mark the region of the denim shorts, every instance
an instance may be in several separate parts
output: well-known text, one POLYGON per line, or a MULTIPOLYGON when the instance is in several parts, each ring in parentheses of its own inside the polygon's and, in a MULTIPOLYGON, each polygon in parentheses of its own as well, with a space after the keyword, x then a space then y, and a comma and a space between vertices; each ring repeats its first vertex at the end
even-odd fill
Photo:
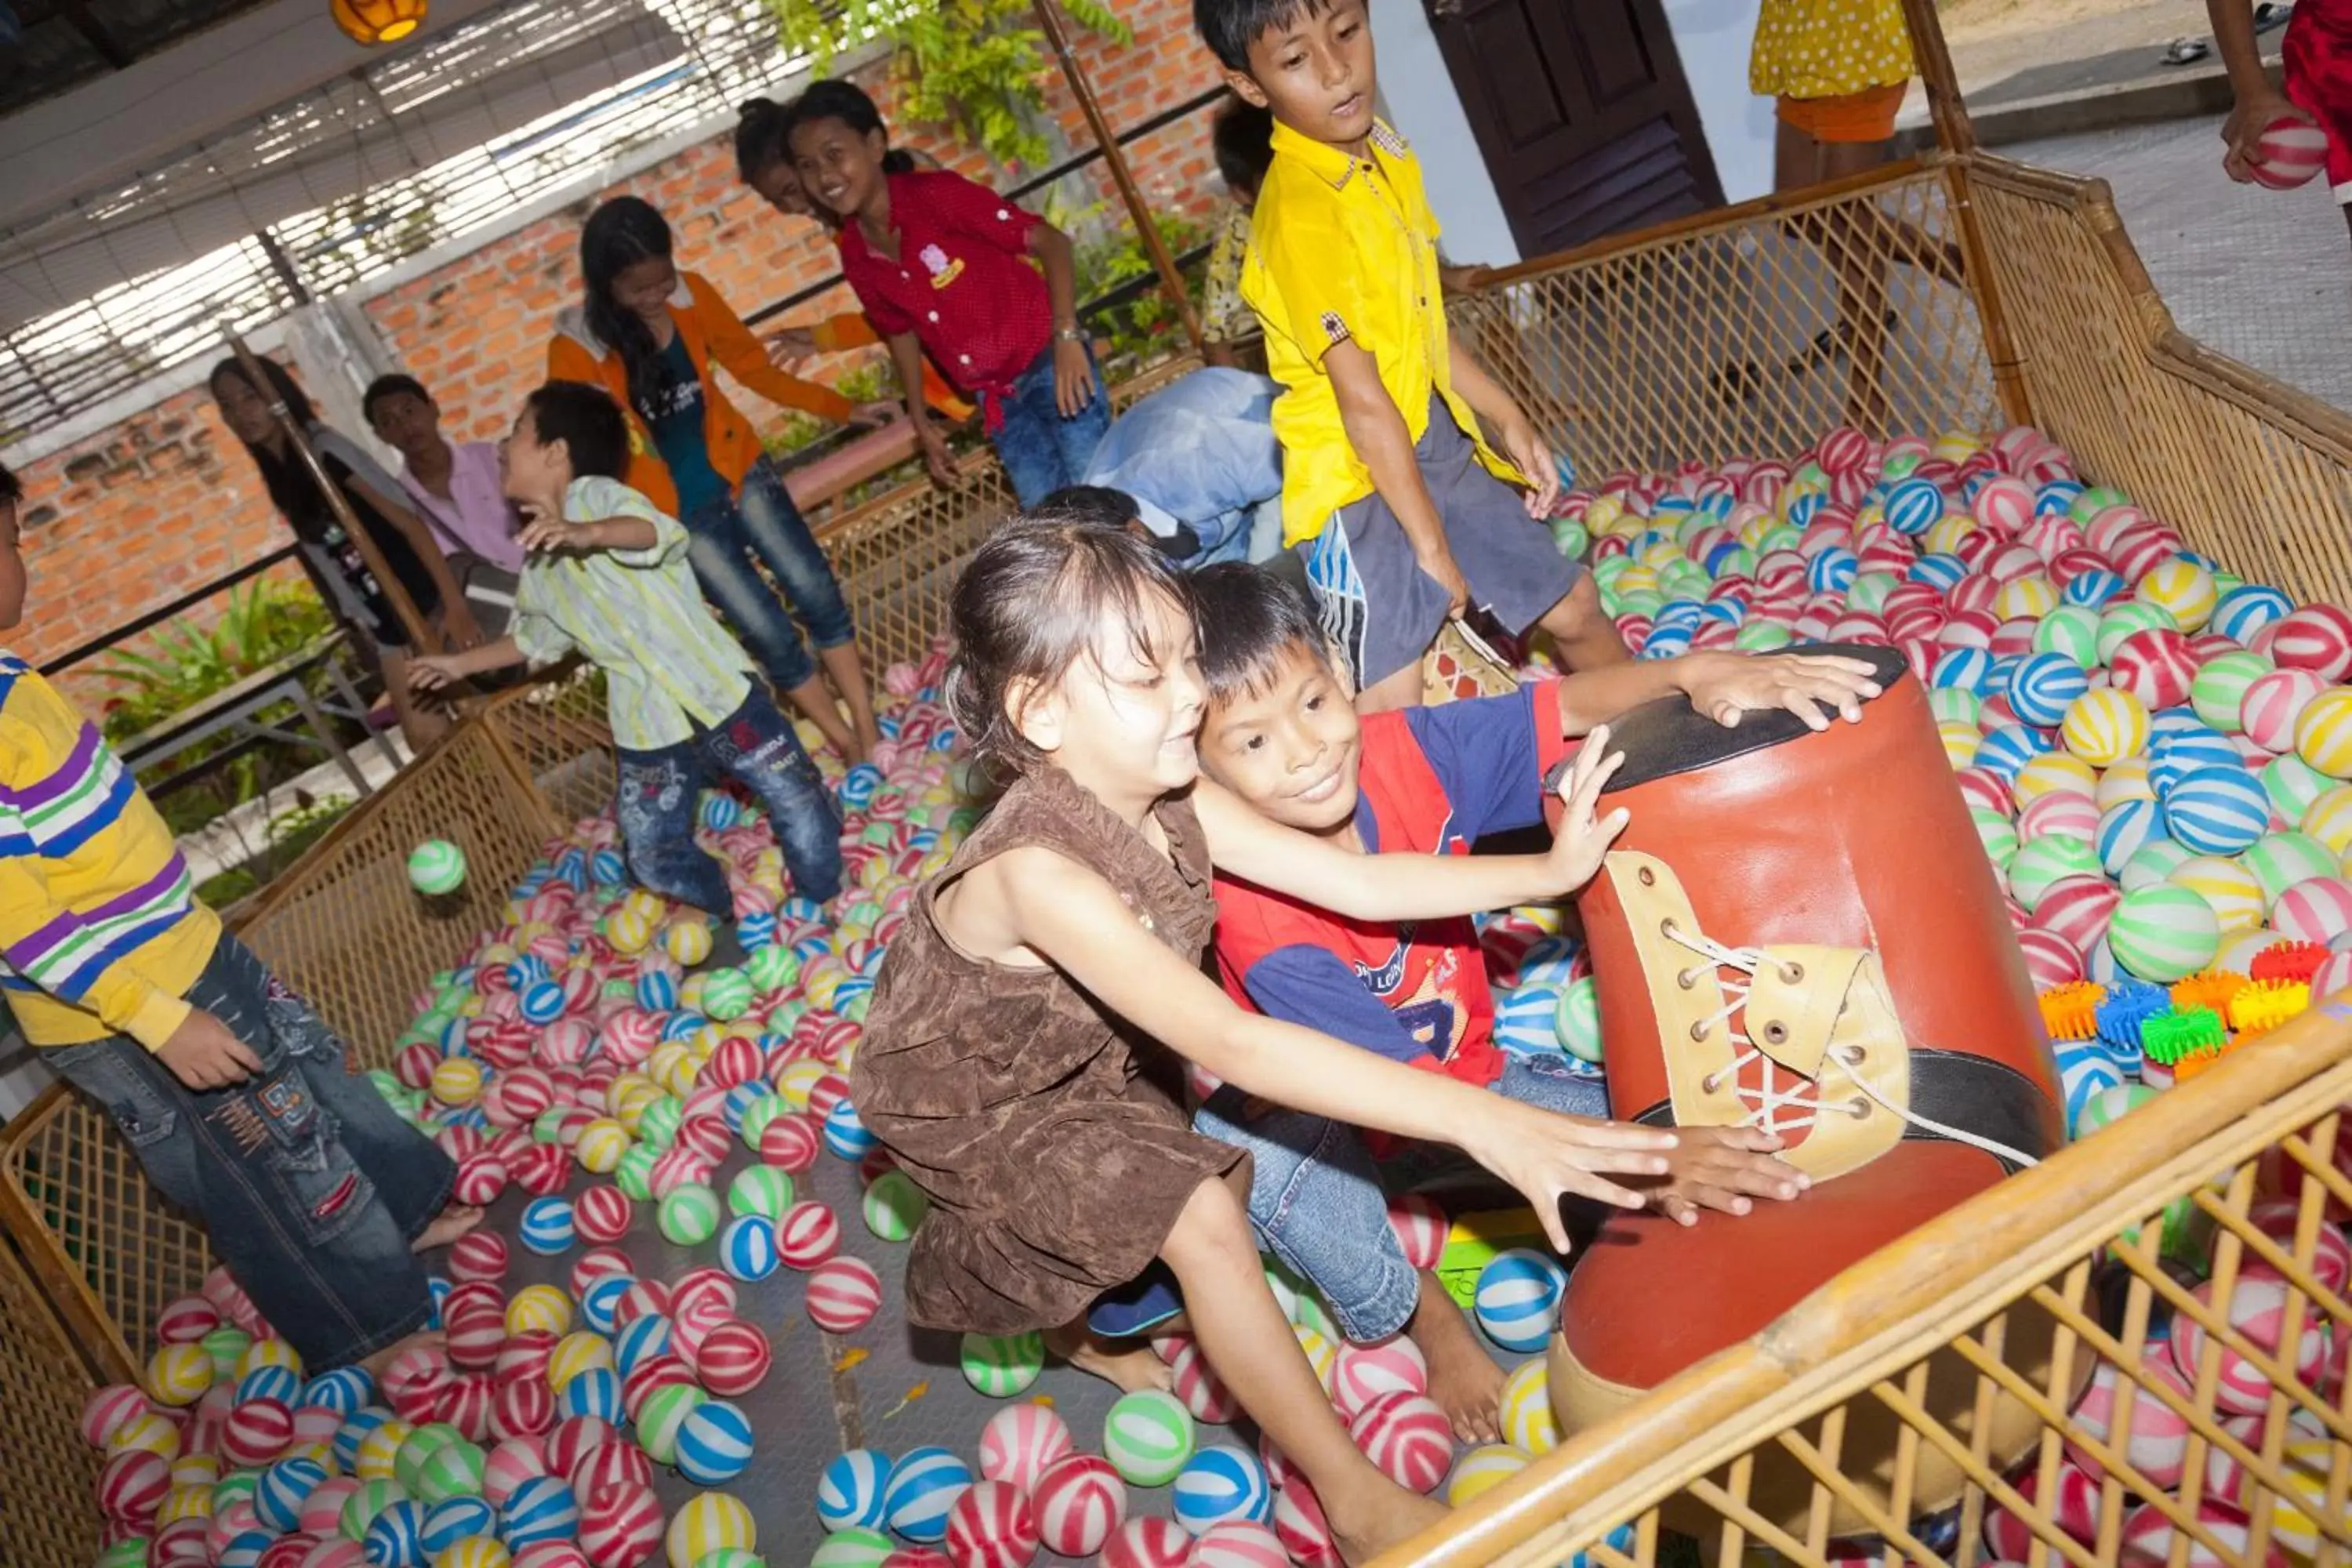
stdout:
MULTIPOLYGON (((1341 1332, 1356 1343, 1374 1342, 1403 1330, 1419 1303, 1421 1282, 1389 1223, 1383 1165, 1374 1161, 1356 1128, 1326 1117, 1276 1107, 1252 1118, 1243 1111, 1243 1097, 1228 1087, 1211 1098, 1195 1115, 1195 1131, 1249 1151, 1255 1158, 1249 1216, 1265 1246, 1321 1294, 1341 1332)), ((1559 1057, 1511 1059, 1491 1090, 1511 1100, 1569 1114, 1606 1117, 1606 1082, 1573 1072, 1559 1057)), ((1417 1147, 1384 1167, 1389 1177, 1404 1184, 1463 1158, 1451 1149, 1417 1147)))
POLYGON ((158 1191, 205 1229, 215 1255, 272 1326, 315 1373, 358 1361, 425 1326, 432 1311, 425 1268, 410 1246, 449 1200, 456 1166, 436 1145, 400 1119, 369 1080, 348 1073, 343 1045, 322 1020, 236 939, 224 934, 186 1000, 217 1018, 262 1061, 261 1070, 243 1082, 210 1092, 188 1089, 150 1052, 127 1036, 43 1050, 41 1059, 110 1113, 158 1191))

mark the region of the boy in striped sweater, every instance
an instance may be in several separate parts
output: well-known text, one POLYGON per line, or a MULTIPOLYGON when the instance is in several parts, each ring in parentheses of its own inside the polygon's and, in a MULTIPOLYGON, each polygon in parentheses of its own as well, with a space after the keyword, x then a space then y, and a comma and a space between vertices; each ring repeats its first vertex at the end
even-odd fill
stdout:
MULTIPOLYGON (((424 1340, 432 1305, 420 1254, 472 1228, 481 1212, 448 1205, 455 1172, 449 1157, 393 1113, 371 1084, 346 1072, 343 1043, 195 898, 190 871, 167 826, 95 727, 25 662, 0 647, 0 985, 21 1032, 48 1067, 110 1112, 157 1188, 208 1231, 215 1253, 266 1321, 314 1373, 350 1363, 377 1369, 408 1343, 424 1340)), ((20 624, 27 592, 17 528, 18 481, 0 467, 0 635, 20 624)))

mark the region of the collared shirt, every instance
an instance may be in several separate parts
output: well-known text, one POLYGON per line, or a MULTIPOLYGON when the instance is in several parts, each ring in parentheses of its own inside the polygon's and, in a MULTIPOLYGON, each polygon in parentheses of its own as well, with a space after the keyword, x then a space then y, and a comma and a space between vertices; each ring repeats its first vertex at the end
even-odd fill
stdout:
POLYGON ((525 554, 517 539, 511 506, 505 496, 498 448, 494 442, 452 443, 447 498, 433 494, 404 465, 397 479, 446 553, 468 553, 508 571, 520 572, 525 554))
POLYGON ((576 650, 604 672, 608 686, 608 715, 616 745, 626 751, 653 751, 687 741, 699 727, 713 728, 738 710, 750 693, 749 658, 708 608, 687 561, 688 536, 680 524, 629 487, 609 478, 575 479, 563 497, 563 516, 572 522, 626 517, 646 520, 656 528, 656 542, 649 549, 572 552, 530 556, 520 576, 512 634, 527 659, 543 665, 576 650))
POLYGON ((1436 243, 1440 228, 1425 197, 1419 164, 1402 137, 1377 121, 1363 160, 1277 123, 1273 133, 1274 159, 1256 205, 1241 290, 1265 329, 1269 371, 1286 391, 1275 408, 1274 426, 1285 450, 1284 518, 1286 544, 1315 538, 1336 510, 1373 492, 1371 475, 1348 437, 1324 358, 1332 345, 1351 341, 1373 355, 1383 384, 1416 443, 1426 431, 1432 391, 1441 395, 1489 470, 1510 483, 1525 481, 1484 442, 1475 415, 1452 390, 1436 243))
POLYGON ((1028 258, 1028 239, 1039 219, 1010 200, 961 175, 944 171, 888 175, 891 219, 899 247, 895 259, 871 249, 857 221, 846 222, 836 235, 844 274, 877 330, 887 336, 912 332, 944 374, 964 390, 1001 397, 1050 344, 1052 331, 1051 305, 1044 279, 1028 258))
POLYGON ((37 1046, 66 1045, 125 1034, 151 1050, 160 1047, 189 1016, 184 995, 209 960, 222 931, 217 917, 195 898, 191 872, 165 823, 95 726, 24 662, 0 649, 0 986, 26 1040, 37 1046))

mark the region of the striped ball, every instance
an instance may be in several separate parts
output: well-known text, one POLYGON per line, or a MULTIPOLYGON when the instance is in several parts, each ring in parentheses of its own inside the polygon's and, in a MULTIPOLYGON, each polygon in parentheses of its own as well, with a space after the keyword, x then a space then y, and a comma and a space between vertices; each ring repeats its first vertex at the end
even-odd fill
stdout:
POLYGON ((671 1519, 663 1541, 669 1568, 692 1568, 715 1552, 735 1550, 749 1552, 757 1545, 756 1524, 749 1508, 740 1500, 727 1493, 702 1492, 688 1500, 671 1519))
POLYGON ((905 1172, 895 1170, 882 1172, 866 1188, 861 1202, 861 1212, 868 1231, 882 1240, 899 1242, 909 1240, 928 1210, 928 1200, 905 1172))
POLYGON ((948 1518, 958 1497, 973 1483, 971 1473, 961 1458, 944 1447, 926 1447, 908 1451, 892 1468, 885 1489, 883 1512, 889 1529, 906 1540, 924 1544, 940 1542, 946 1534, 948 1518))
POLYGON ((805 1292, 806 1310, 821 1330, 837 1334, 853 1332, 867 1324, 879 1309, 882 1298, 881 1282, 874 1268, 860 1258, 843 1257, 825 1262, 810 1273, 805 1292))
POLYGON ((740 1474, 751 1461, 754 1446, 751 1425, 741 1409, 725 1399, 706 1399, 693 1405, 677 1429, 672 1463, 688 1482, 704 1487, 721 1485, 740 1474))
POLYGON ((1052 1406, 1026 1402, 997 1411, 982 1428, 979 1449, 979 1472, 987 1479, 1008 1483, 1025 1492, 1035 1492, 1045 1470, 1076 1450, 1068 1426, 1052 1406))
POLYGON ((2297 716, 2294 735, 2294 749, 2299 757, 2318 773, 2336 781, 2352 777, 2352 687, 2332 686, 2311 698, 2297 716))
POLYGON ((1099 1557, 1099 1568, 1190 1568, 1193 1562, 1193 1541, 1178 1524, 1161 1518, 1137 1518, 1121 1524, 1104 1542, 1099 1557))
POLYGON ((2171 838, 2194 854, 2234 855, 2250 847, 2265 833, 2270 818, 2270 800, 2260 781, 2244 767, 2207 766, 2189 770, 2166 793, 2163 802, 2166 830, 2171 838))
POLYGON ((1501 1349, 1528 1354, 1542 1350, 1557 1322, 1559 1305, 1566 1282, 1565 1271, 1549 1256, 1526 1248, 1511 1248, 1496 1255, 1479 1273, 1475 1298, 1475 1315, 1481 1330, 1501 1349))
POLYGON ((740 1215, 729 1223, 721 1235, 719 1247, 721 1265, 730 1276, 739 1280, 754 1281, 765 1279, 776 1270, 779 1261, 774 1228, 770 1220, 756 1214, 740 1215))
POLYGON ((688 1418, 709 1398, 699 1387, 689 1381, 667 1381, 668 1377, 681 1374, 675 1358, 663 1358, 644 1379, 633 1380, 631 1399, 635 1401, 634 1414, 636 1443, 657 1464, 676 1465, 677 1438, 688 1418), (637 1393, 633 1390, 650 1385, 651 1393, 637 1393))
POLYGON ((1426 1360, 1417 1344, 1401 1334, 1367 1346, 1346 1342, 1339 1346, 1333 1392, 1334 1402, 1343 1417, 1349 1417, 1377 1397, 1392 1393, 1426 1394, 1429 1376, 1426 1360))
POLYGON ((1399 1393, 1382 1395, 1361 1409, 1349 1423, 1350 1436, 1368 1458, 1392 1480, 1414 1492, 1426 1493, 1435 1489, 1453 1463, 1454 1445, 1450 1423, 1438 1405, 1423 1395, 1399 1393))
POLYGON ((1471 1448, 1455 1462, 1444 1493, 1447 1505, 1456 1510, 1466 1506, 1487 1491, 1523 1470, 1529 1462, 1529 1457, 1518 1449, 1500 1443, 1471 1448))
POLYGON ((2049 889, 2068 879, 2098 874, 2099 865, 2096 851, 2089 841, 2053 833, 2024 845, 2010 861, 2007 877, 2009 890, 2030 913, 2037 910, 2049 889))
POLYGON ((2178 631, 2159 627, 2131 632, 2116 646, 2108 658, 2112 684, 2138 697, 2152 710, 2171 707, 2186 701, 2198 663, 2187 637, 2178 631))
POLYGON ((2205 628, 2218 605, 2219 594, 2212 574, 2196 562, 2176 555, 2159 563, 2141 578, 2135 594, 2138 600, 2163 609, 2185 633, 2194 634, 2205 628))
POLYGON ((2270 670, 2250 682, 2241 702, 2238 727, 2267 752, 2278 753, 2296 749, 2297 721, 2312 701, 2328 688, 2315 672, 2293 668, 2270 670))
POLYGON ((425 1511, 421 1504, 404 1497, 387 1502, 368 1522, 360 1541, 368 1562, 379 1568, 412 1568, 422 1562, 421 1532, 425 1511))
POLYGON ((748 1393, 763 1382, 772 1365, 772 1352, 765 1334, 754 1325, 730 1319, 714 1324, 706 1331, 693 1353, 693 1368, 709 1394, 730 1398, 748 1393))
POLYGON ((577 1536, 582 1514, 576 1495, 565 1481, 550 1476, 533 1476, 517 1483, 499 1509, 499 1536, 514 1551, 544 1542, 569 1542, 577 1536))
POLYGON ((1231 1521, 1262 1521, 1271 1516, 1272 1489, 1265 1469, 1255 1455, 1234 1444, 1218 1444, 1199 1450, 1181 1467, 1173 1482, 1173 1513, 1179 1524, 1196 1538, 1216 1524, 1231 1521))
POLYGON ((1041 1542, 1032 1505, 1023 1490, 1001 1482, 983 1479, 969 1487, 952 1502, 944 1536, 948 1559, 954 1568, 1028 1568, 1041 1542))
POLYGON ((2148 742, 2150 716, 2145 704, 2130 693, 2108 688, 2084 690, 2069 702, 2059 721, 2062 741, 2068 752, 2096 767, 2104 767, 2145 750, 2148 742))
POLYGON ((1993 658, 1987 650, 1978 647, 1954 647, 1939 656, 1929 673, 1929 686, 1940 689, 1957 689, 1983 694, 1992 680, 1993 658))
POLYGON ((1984 736, 1975 748, 1970 760, 1971 765, 1986 770, 2005 782, 2013 783, 2026 764, 2051 748, 2036 731, 2021 724, 2001 725, 1984 736))
POLYGON ((434 1505, 425 1512, 418 1530, 418 1546, 430 1558, 458 1542, 471 1536, 495 1537, 497 1521, 496 1510, 479 1497, 467 1496, 449 1499, 434 1505))
POLYGON ((1390 1200, 1388 1206, 1390 1224, 1402 1249, 1407 1264, 1418 1272, 1434 1268, 1442 1257, 1450 1227, 1444 1210, 1433 1199, 1420 1194, 1407 1194, 1390 1200))
POLYGON ((1094 1455, 1069 1454, 1043 1468, 1030 1494, 1041 1541, 1045 1549, 1065 1557, 1084 1558, 1097 1552, 1124 1519, 1127 1507, 1126 1488, 1115 1468, 1107 1460, 1094 1455))
POLYGON ((2147 842, 2126 863, 2116 877, 2121 889, 2127 893, 2166 882, 2174 869, 2191 858, 2189 851, 2168 838, 2158 836, 2147 842))
POLYGON ((2327 944, 2352 929, 2352 884, 2336 876, 2314 878, 2289 888, 2273 904, 2270 922, 2282 937, 2292 940, 2327 944))
POLYGON ((2131 799, 2119 802, 2102 813, 2095 845, 2104 871, 2109 877, 2119 877, 2125 865, 2151 839, 2163 840, 2161 807, 2152 799, 2131 799))
POLYGON ((561 1384, 557 1391, 557 1410, 560 1419, 587 1417, 608 1423, 617 1422, 623 1414, 619 1376, 612 1369, 593 1368, 578 1373, 561 1384))
POLYGON ((2070 1135, 2081 1134, 2080 1119, 2100 1097, 2123 1084, 2121 1068, 2100 1042, 2063 1043, 2053 1047, 2053 1062, 2057 1068, 2070 1135))
POLYGON ((1192 1568, 1290 1568, 1290 1558, 1277 1533, 1268 1524, 1249 1521, 1230 1521, 1211 1527, 1196 1541, 1192 1560, 1192 1568))
POLYGON ((2261 654, 2242 650, 2217 655, 2201 665, 2189 689, 2189 705, 2197 716, 2206 723, 2224 731, 2239 728, 2247 694, 2256 681, 2274 671, 2271 662, 2261 654))
POLYGON ((865 1127, 849 1100, 843 1099, 833 1105, 824 1116, 822 1135, 825 1146, 838 1157, 851 1161, 858 1160, 876 1146, 878 1141, 874 1133, 865 1127))
POLYGON ((856 1527, 877 1527, 885 1521, 885 1501, 892 1470, 891 1459, 875 1448, 860 1448, 845 1451, 828 1462, 820 1478, 816 1503, 821 1522, 829 1532, 856 1527))
POLYGON ((2268 834, 2241 857, 2241 863, 2258 883, 2266 910, 2294 885, 2314 879, 2336 875, 2339 858, 2323 841, 2304 833, 2268 834))
POLYGON ((2268 905, 2255 875, 2236 859, 2208 855, 2189 858, 2173 870, 2166 879, 2197 893, 2212 910, 2222 933, 2253 929, 2263 924, 2268 905))
POLYGON ((2111 919, 2107 941, 2116 961, 2134 977, 2168 984, 2208 965, 2218 950, 2221 935, 2220 921, 2205 900, 2189 889, 2165 882, 2125 892, 2111 919))
POLYGON ((541 1256, 554 1256, 571 1248, 576 1240, 576 1225, 572 1203, 559 1194, 536 1198, 524 1207, 518 1227, 518 1237, 525 1247, 541 1256))
POLYGON ((1103 1450, 1120 1476, 1132 1484, 1148 1487, 1163 1486, 1174 1479, 1194 1449, 1194 1423, 1188 1410, 1171 1392, 1153 1389, 1127 1394, 1113 1405, 1105 1421, 1103 1450))
POLYGON ((722 1210, 719 1196, 708 1186, 698 1182, 687 1182, 676 1187, 661 1199, 656 1215, 660 1234, 676 1246, 695 1246, 709 1239, 717 1229, 722 1210))
POLYGON ((1042 1337, 1034 1332, 999 1336, 967 1332, 961 1340, 960 1360, 963 1377, 978 1392, 991 1398, 1012 1398, 1028 1390, 1042 1374, 1045 1355, 1042 1337))
POLYGON ((2336 786, 2336 782, 2296 755, 2277 757, 2261 770, 2261 776, 2267 795, 2279 814, 2289 820, 2298 820, 2327 791, 2336 786))
POLYGON ((771 1223, 771 1241, 773 1237, 772 1225, 790 1208, 794 1197, 794 1184, 790 1173, 773 1165, 759 1164, 740 1170, 730 1184, 727 1197, 728 1208, 737 1216, 756 1216, 771 1223))
POLYGON ((2281 591, 2265 585, 2247 584, 2231 589, 2219 596, 2208 625, 2210 630, 2247 647, 2258 632, 2293 611, 2294 602, 2281 591))
POLYGON ((662 1540, 664 1518, 661 1507, 649 1487, 614 1484, 597 1492, 583 1506, 579 1542, 590 1563, 603 1568, 645 1564, 651 1560, 662 1540))
POLYGON ((853 1527, 824 1538, 811 1554, 809 1568, 879 1568, 894 1555, 894 1546, 888 1537, 873 1528, 853 1527))
POLYGON ((1559 1434, 1549 1391, 1548 1364, 1540 1356, 1522 1363, 1507 1377, 1499 1406, 1503 1437, 1512 1447, 1538 1458, 1557 1447, 1559 1434))
POLYGON ((196 1404, 214 1385, 216 1371, 211 1356, 201 1343, 178 1342, 163 1345, 150 1357, 143 1384, 146 1396, 161 1405, 181 1407, 196 1404))
POLYGON ((2010 674, 2007 692, 2012 710, 2025 722, 2043 729, 2057 726, 2067 716, 2070 706, 2089 689, 2088 677, 2083 668, 2068 656, 2057 653, 2034 653, 2021 659, 2010 674))
POLYGON ((1900 533, 1914 537, 1923 535, 1945 516, 1944 494, 1933 481, 1910 478, 1894 486, 1887 493, 1883 508, 1887 524, 1900 533))
POLYGON ((561 1336, 572 1331, 575 1307, 570 1295, 558 1285, 538 1284, 524 1288, 509 1302, 503 1322, 509 1337, 535 1332, 561 1336))
MULTIPOLYGON (((328 1478, 327 1468, 316 1459, 298 1457, 279 1460, 264 1470, 256 1487, 253 1499, 256 1512, 265 1524, 281 1531, 296 1531, 310 1498, 328 1478)), ((127 1459, 154 1459, 154 1455, 121 1455, 101 1476, 100 1500, 111 1518, 133 1518, 110 1503, 108 1482, 115 1479, 114 1463, 127 1459)))
POLYGON ((2311 605, 2297 609, 2280 618, 2272 630, 2266 651, 2278 666, 2311 669, 2332 683, 2352 673, 2352 614, 2331 605, 2311 605))
POLYGON ((813 1269, 837 1253, 841 1240, 839 1225, 828 1207, 812 1199, 792 1205, 776 1226, 780 1259, 786 1267, 803 1271, 813 1269))

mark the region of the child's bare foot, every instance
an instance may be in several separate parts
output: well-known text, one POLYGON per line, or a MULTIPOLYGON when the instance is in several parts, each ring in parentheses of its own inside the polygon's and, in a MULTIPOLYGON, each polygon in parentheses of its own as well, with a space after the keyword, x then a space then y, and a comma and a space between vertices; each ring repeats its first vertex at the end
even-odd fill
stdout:
POLYGON ((1428 1366, 1429 1397, 1444 1410, 1458 1439, 1474 1446, 1500 1440, 1499 1401, 1507 1375, 1476 1338, 1466 1319, 1433 1274, 1423 1274, 1421 1301, 1407 1331, 1422 1352, 1428 1366))
POLYGON ((1444 1520, 1450 1510, 1434 1499, 1416 1495, 1383 1479, 1379 1490, 1367 1489, 1363 1497, 1344 1507, 1326 1501, 1326 1518, 1342 1558, 1349 1564, 1362 1564, 1444 1520))
POLYGON ((420 1254, 447 1245, 474 1229, 482 1222, 486 1211, 478 1206, 454 1204, 446 1207, 425 1228, 412 1244, 412 1253, 420 1254))
POLYGON ((446 1337, 441 1330, 424 1330, 404 1337, 356 1363, 373 1378, 379 1379, 393 1360, 405 1351, 412 1348, 439 1349, 446 1346, 446 1337))
POLYGON ((1173 1372, 1144 1344, 1124 1349, 1090 1333, 1080 1321, 1048 1332, 1045 1337, 1046 1350, 1075 1368, 1110 1382, 1126 1393, 1172 1389, 1173 1372))
POLYGON ((848 760, 854 762, 870 760, 880 741, 878 727, 869 717, 862 723, 855 724, 853 733, 856 755, 848 760))

